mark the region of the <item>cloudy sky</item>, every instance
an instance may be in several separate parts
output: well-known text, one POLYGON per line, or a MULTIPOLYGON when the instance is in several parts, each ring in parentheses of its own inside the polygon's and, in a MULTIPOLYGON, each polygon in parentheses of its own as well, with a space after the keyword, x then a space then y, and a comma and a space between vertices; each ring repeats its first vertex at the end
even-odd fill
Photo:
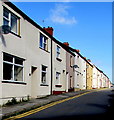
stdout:
POLYGON ((69 42, 70 46, 77 49, 80 49, 82 55, 87 58, 91 60, 98 68, 104 71, 104 73, 108 75, 111 80, 112 80, 112 3, 110 2, 15 2, 14 4, 18 7, 25 13, 42 27, 46 27, 50 26, 54 28, 54 37, 60 41, 63 42, 69 42))

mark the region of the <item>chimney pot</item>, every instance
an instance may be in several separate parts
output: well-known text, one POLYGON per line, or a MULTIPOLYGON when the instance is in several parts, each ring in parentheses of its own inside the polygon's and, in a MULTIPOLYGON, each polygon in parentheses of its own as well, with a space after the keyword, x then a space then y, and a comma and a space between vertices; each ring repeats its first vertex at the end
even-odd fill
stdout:
POLYGON ((69 46, 69 43, 67 42, 62 43, 67 46, 69 46))
POLYGON ((43 27, 43 29, 51 35, 53 36, 53 28, 48 26, 48 28, 43 27))
POLYGON ((77 51, 75 52, 80 52, 80 50, 78 49, 74 49, 77 51))
POLYGON ((89 60, 88 58, 88 62, 91 62, 90 58, 89 60))

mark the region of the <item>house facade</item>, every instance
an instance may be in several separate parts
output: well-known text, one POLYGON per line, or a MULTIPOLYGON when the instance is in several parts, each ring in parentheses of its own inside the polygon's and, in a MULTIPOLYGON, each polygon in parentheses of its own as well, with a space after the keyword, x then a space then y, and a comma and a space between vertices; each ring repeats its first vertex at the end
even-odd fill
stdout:
POLYGON ((66 86, 66 50, 63 48, 62 43, 53 40, 52 43, 52 50, 53 48, 52 53, 52 67, 53 65, 52 71, 53 69, 52 73, 53 75, 52 74, 53 78, 52 87, 53 94, 60 94, 66 92, 67 87, 66 86))
POLYGON ((8 34, 3 34, 0 40, 0 59, 1 57, 0 66, 0 73, 2 73, 0 76, 1 87, 2 91, 0 98, 2 99, 3 103, 9 99, 13 97, 15 97, 19 99, 26 96, 35 97, 35 98, 39 96, 52 94, 51 93, 51 39, 44 30, 33 21, 26 15, 10 2, 5 3, 1 1, 0 2, 0 13, 0 18, 2 18, 0 21, 0 26, 5 25, 7 25, 11 27, 11 32, 8 34))
MULTIPOLYGON (((92 85, 93 77, 93 66, 88 60, 86 63, 86 86, 87 84, 86 89, 92 89, 92 85)), ((95 80, 95 82, 96 82, 96 81, 95 80)))
POLYGON ((74 61, 74 89, 75 91, 83 89, 86 89, 86 62, 83 56, 79 53, 80 51, 79 50, 70 48, 73 53, 75 54, 74 61))
POLYGON ((66 73, 67 77, 66 82, 67 90, 66 88, 67 92, 75 91, 74 90, 74 60, 75 54, 74 53, 70 51, 69 44, 68 42, 64 42, 63 44, 67 47, 66 50, 66 73))
POLYGON ((93 73, 92 86, 93 89, 97 89, 98 87, 98 78, 99 74, 98 76, 98 71, 95 65, 93 65, 93 73))
POLYGON ((81 65, 80 63, 81 70, 81 74, 82 82, 80 79, 80 86, 81 84, 80 88, 81 90, 86 89, 87 84, 86 83, 86 73, 87 75, 86 70, 86 61, 83 56, 82 56, 80 60, 81 60, 81 65))

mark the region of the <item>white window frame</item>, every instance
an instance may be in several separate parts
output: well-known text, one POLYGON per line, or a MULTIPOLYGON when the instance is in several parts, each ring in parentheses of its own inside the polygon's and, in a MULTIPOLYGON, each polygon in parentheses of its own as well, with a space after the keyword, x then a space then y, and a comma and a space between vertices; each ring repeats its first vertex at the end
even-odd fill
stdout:
POLYGON ((42 44, 43 45, 39 44, 40 48, 42 48, 44 50, 48 51, 48 38, 46 37, 41 33, 40 34, 40 43, 41 41, 41 35, 42 37, 42 44))
POLYGON ((73 58, 71 54, 70 56, 70 67, 74 66, 73 65, 73 58))
POLYGON ((59 58, 60 58, 60 48, 57 44, 56 51, 56 57, 59 58))
MULTIPOLYGON (((13 73, 12 78, 11 80, 4 80, 3 78, 3 81, 7 81, 16 82, 24 82, 24 61, 22 58, 23 64, 23 65, 17 64, 15 62, 15 57, 17 60, 17 58, 21 59, 21 58, 14 56, 13 56, 9 54, 6 55, 13 57, 11 58, 13 58, 13 62, 5 61, 3 58, 3 65, 4 63, 9 64, 13 66, 12 69, 12 73, 13 71, 12 75, 13 73), (15 74, 14 76, 14 70, 15 72, 14 67, 15 66, 22 67, 22 69, 23 75, 22 73, 23 77, 22 75, 22 81, 16 81, 14 78, 15 74)), ((7 53, 2 53, 5 54, 7 53)))
POLYGON ((41 84, 46 85, 47 85, 47 67, 48 66, 42 65, 41 66, 41 84), (45 73, 45 78, 46 78, 45 82, 42 81, 43 77, 42 79, 42 73, 45 73), (42 68, 44 66, 46 70, 46 71, 43 71, 42 68))
POLYGON ((60 77, 61 73, 60 72, 56 72, 56 85, 60 85, 60 77), (57 80, 57 78, 58 78, 58 79, 57 80))
POLYGON ((16 28, 16 32, 12 30, 10 31, 16 34, 20 33, 19 32, 19 28, 18 30, 19 26, 19 17, 17 17, 14 13, 10 12, 7 8, 3 7, 3 13, 4 11, 4 10, 8 12, 9 12, 8 18, 6 18, 3 14, 3 25, 4 23, 4 19, 8 21, 10 23, 8 24, 11 28, 11 16, 14 16, 16 18, 17 22, 16 28))

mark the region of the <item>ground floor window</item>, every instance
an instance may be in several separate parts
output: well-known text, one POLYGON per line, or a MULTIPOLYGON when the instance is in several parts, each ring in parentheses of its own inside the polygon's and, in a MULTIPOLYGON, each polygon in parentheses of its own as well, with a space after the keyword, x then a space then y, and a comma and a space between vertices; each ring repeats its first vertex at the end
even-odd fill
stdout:
POLYGON ((58 72, 56 72, 56 84, 60 84, 60 73, 58 72))
POLYGON ((23 67, 24 69, 23 62, 24 60, 18 57, 10 55, 9 54, 3 53, 3 80, 19 81, 23 81, 23 67))
POLYGON ((41 78, 41 82, 42 84, 46 84, 47 83, 46 79, 47 73, 47 66, 42 65, 41 78))

